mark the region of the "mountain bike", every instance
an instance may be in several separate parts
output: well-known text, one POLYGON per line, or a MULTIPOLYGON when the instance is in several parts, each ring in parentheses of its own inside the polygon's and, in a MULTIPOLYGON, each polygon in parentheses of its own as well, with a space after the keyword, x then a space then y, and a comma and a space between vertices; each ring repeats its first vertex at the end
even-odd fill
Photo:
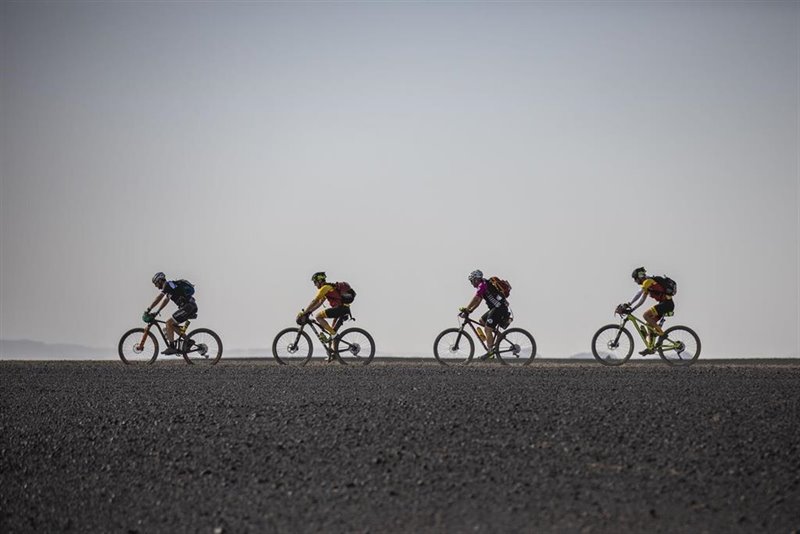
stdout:
POLYGON ((310 335, 305 331, 307 327, 311 329, 315 338, 319 339, 325 349, 328 362, 335 360, 344 365, 351 364, 369 365, 375 354, 375 344, 373 338, 366 330, 356 327, 352 327, 339 332, 342 325, 348 320, 356 320, 350 313, 334 320, 332 327, 337 332, 335 336, 331 337, 314 321, 303 315, 297 320, 299 327, 289 327, 279 332, 274 339, 272 346, 272 353, 277 362, 282 365, 304 366, 312 357, 314 348, 310 335))
MULTIPOLYGON (((467 328, 468 326, 487 352, 481 359, 489 359, 493 356, 504 365, 526 366, 532 362, 536 354, 536 344, 532 335, 527 331, 521 328, 509 328, 504 330, 503 326, 498 326, 491 352, 486 342, 486 337, 479 322, 470 318, 467 314, 462 313, 458 315, 463 320, 459 328, 448 328, 441 332, 434 341, 434 356, 441 365, 466 365, 470 363, 475 353, 475 344, 467 328)), ((509 325, 513 318, 513 314, 509 319, 509 325)))
MULTIPOLYGON (((159 344, 151 329, 155 326, 165 346, 169 345, 163 326, 167 322, 155 319, 144 328, 134 328, 125 333, 120 340, 118 347, 118 354, 122 362, 127 365, 136 364, 153 364, 159 356, 159 344)), ((189 364, 214 365, 220 361, 223 349, 222 343, 218 335, 210 329, 200 328, 186 333, 191 321, 187 320, 176 332, 179 336, 175 343, 180 355, 189 364)), ((190 319, 196 318, 195 314, 190 319)))
MULTIPOLYGON (((656 335, 651 327, 642 319, 635 316, 630 312, 623 311, 620 315, 621 319, 620 324, 611 324, 601 327, 595 334, 592 340, 592 352, 594 356, 602 365, 615 366, 623 365, 632 355, 634 348, 634 340, 626 325, 631 323, 635 332, 639 335, 647 349, 656 351, 667 364, 675 366, 688 366, 694 363, 700 355, 701 349, 701 342, 696 333, 689 327, 678 325, 671 327, 664 331, 663 335, 656 335), (649 333, 654 335, 648 337, 649 333)), ((659 327, 664 324, 665 317, 659 323, 659 327)), ((665 315, 672 316, 671 312, 665 315)))

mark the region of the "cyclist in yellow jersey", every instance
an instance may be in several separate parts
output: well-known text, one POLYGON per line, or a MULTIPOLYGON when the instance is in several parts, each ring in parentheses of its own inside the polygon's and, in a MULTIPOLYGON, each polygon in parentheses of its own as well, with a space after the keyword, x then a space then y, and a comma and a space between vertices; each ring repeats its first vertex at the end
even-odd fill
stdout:
MULTIPOLYGON (((645 267, 639 267, 633 271, 631 275, 637 285, 640 285, 640 289, 629 303, 620 305, 616 312, 633 312, 642 305, 649 295, 658 303, 646 311, 643 316, 650 328, 647 333, 648 342, 653 335, 664 335, 658 322, 668 313, 673 312, 675 306, 672 297, 668 295, 666 289, 659 284, 654 278, 647 276, 645 267)), ((646 348, 638 354, 647 355, 654 354, 654 350, 646 348)))
POLYGON ((336 332, 326 319, 334 319, 350 314, 350 309, 349 304, 345 304, 342 299, 342 295, 333 283, 327 283, 325 272, 316 272, 312 276, 311 280, 319 290, 317 294, 305 309, 298 313, 297 318, 299 322, 306 320, 309 316, 327 300, 330 307, 326 309, 322 309, 315 317, 316 322, 329 334, 329 338, 320 333, 320 340, 324 343, 330 343, 336 334, 336 332))

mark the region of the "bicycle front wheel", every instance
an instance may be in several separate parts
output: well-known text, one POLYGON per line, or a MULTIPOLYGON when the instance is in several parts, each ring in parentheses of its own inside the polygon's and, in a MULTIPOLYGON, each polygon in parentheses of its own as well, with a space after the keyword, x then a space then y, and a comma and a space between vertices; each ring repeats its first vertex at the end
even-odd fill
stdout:
POLYGON ((670 365, 677 366, 688 366, 694 363, 699 357, 701 350, 701 343, 699 338, 693 330, 684 326, 675 326, 666 330, 663 336, 658 339, 656 347, 661 358, 670 365))
POLYGON ((118 354, 122 362, 127 365, 138 364, 152 364, 157 359, 159 346, 157 341, 152 332, 147 332, 147 336, 144 337, 146 328, 134 328, 125 333, 121 338, 118 347, 118 354))
POLYGON ((200 328, 190 332, 183 341, 182 339, 177 343, 184 343, 184 351, 181 352, 184 359, 188 364, 203 365, 214 365, 219 362, 222 355, 223 349, 222 343, 218 335, 210 329, 204 328, 200 328))
POLYGON ((313 346, 309 335, 305 332, 296 327, 291 327, 283 330, 278 333, 275 338, 272 345, 272 353, 277 362, 282 365, 287 365, 300 366, 304 365, 311 359, 313 351, 313 346))
POLYGON ((339 361, 344 364, 355 364, 368 365, 372 360, 375 354, 375 344, 371 335, 366 331, 360 328, 349 328, 337 335, 335 339, 333 350, 336 354, 339 361))
POLYGON ((441 364, 446 366, 451 365, 465 365, 469 363, 474 356, 475 348, 474 342, 469 334, 458 328, 450 328, 441 332, 434 341, 434 355, 436 360, 441 364))
POLYGON ((631 357, 634 347, 633 337, 627 329, 615 324, 610 324, 599 329, 594 336, 592 340, 592 352, 596 360, 604 365, 611 366, 618 366, 624 364, 631 357))
POLYGON ((510 328, 499 335, 494 345, 494 353, 500 362, 504 365, 522 366, 529 365, 533 360, 536 354, 537 349, 535 341, 532 335, 524 329, 518 328, 510 328))

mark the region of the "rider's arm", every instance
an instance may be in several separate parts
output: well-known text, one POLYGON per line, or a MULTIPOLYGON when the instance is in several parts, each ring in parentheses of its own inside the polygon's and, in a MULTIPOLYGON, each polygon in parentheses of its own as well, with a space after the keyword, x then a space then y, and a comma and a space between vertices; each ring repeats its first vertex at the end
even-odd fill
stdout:
POLYGON ((648 293, 646 289, 642 289, 636 293, 636 294, 630 302, 629 305, 631 307, 631 311, 634 311, 643 304, 647 297, 648 293))
POLYGON ((480 304, 482 299, 480 295, 475 295, 473 298, 466 307, 467 311, 471 312, 475 310, 480 304))
MULTIPOLYGON (((153 302, 147 309, 148 314, 153 308, 155 308, 165 295, 164 293, 160 293, 157 297, 153 302)), ((163 307, 165 307, 168 301, 168 299, 166 299, 166 300, 162 306, 156 312, 156 314, 160 312, 163 307)))
POLYGON ((333 285, 323 285, 319 290, 317 294, 307 307, 305 309, 305 314, 310 314, 321 305, 325 299, 327 294, 333 289, 333 285))
POLYGON ((310 314, 319 307, 322 303, 324 299, 325 298, 315 297, 309 304, 305 309, 305 314, 310 314))

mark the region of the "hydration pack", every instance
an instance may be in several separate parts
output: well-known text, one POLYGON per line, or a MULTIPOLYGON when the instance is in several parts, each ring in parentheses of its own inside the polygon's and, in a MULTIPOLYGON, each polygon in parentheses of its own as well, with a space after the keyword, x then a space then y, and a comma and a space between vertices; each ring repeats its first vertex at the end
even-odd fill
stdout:
POLYGON ((652 276, 653 280, 664 289, 666 295, 670 296, 674 296, 677 292, 677 283, 666 275, 660 276, 652 276))
POLYGON ((177 294, 183 297, 188 298, 193 296, 195 292, 195 288, 193 284, 188 281, 184 279, 174 280, 174 282, 177 288, 177 294))
POLYGON ((356 296, 355 290, 346 282, 336 282, 334 286, 341 298, 342 304, 351 304, 354 300, 356 296))
POLYGON ((511 289, 511 285, 507 280, 501 279, 498 277, 494 276, 489 278, 489 282, 496 292, 501 295, 505 298, 509 297, 511 289))

